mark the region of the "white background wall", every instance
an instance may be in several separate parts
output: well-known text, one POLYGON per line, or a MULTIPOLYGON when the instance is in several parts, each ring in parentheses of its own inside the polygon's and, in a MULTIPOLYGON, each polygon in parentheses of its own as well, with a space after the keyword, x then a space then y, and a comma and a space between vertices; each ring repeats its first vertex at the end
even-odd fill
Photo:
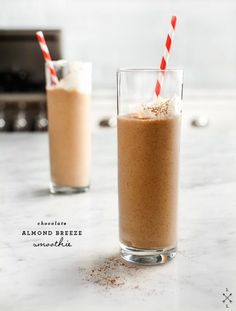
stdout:
POLYGON ((185 71, 185 89, 206 89, 211 90, 236 89, 236 0, 119 0, 0 0, 0 28, 62 28, 64 36, 64 54, 66 58, 71 59, 91 60, 94 65, 94 88, 115 88, 115 68, 126 66, 132 67, 151 66, 158 66, 160 61, 167 32, 169 28, 169 21, 172 14, 177 14, 179 19, 174 43, 170 59, 169 67, 183 67, 185 71))

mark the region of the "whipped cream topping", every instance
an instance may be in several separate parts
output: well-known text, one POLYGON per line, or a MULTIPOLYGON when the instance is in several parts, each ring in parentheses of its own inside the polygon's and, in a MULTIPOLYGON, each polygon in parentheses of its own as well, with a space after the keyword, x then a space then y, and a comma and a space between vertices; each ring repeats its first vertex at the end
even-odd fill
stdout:
POLYGON ((155 97, 153 101, 149 103, 145 103, 141 104, 138 108, 138 117, 141 118, 163 119, 171 118, 177 116, 181 114, 181 100, 179 97, 165 98, 158 96, 159 97, 155 97))
MULTIPOLYGON (((91 93, 92 77, 92 64, 88 62, 69 62, 67 67, 66 65, 66 73, 64 78, 60 80, 58 84, 54 87, 61 88, 68 90, 77 89, 82 93, 90 94, 91 93)), ((60 61, 63 63, 63 60, 60 61)), ((60 62, 59 60, 58 63, 60 62)))

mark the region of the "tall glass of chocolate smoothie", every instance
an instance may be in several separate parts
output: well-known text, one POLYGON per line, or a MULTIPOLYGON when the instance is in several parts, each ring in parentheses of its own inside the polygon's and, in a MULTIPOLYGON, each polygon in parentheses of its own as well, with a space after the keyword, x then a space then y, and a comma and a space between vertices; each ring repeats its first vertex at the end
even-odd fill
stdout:
POLYGON ((117 74, 117 98, 118 120, 118 176, 119 212, 120 254, 127 261, 140 264, 151 265, 165 263, 175 257, 177 249, 177 219, 179 172, 179 157, 181 122, 181 105, 183 85, 183 70, 168 70, 164 72, 154 69, 120 69, 117 74), (154 93, 156 82, 159 76, 164 77, 159 97, 154 93))
POLYGON ((90 118, 91 79, 91 63, 75 62, 70 62, 62 60, 52 62, 57 75, 58 83, 53 83, 50 71, 50 66, 46 62, 46 81, 48 118, 49 134, 50 160, 51 178, 50 189, 51 193, 69 193, 84 192, 89 189, 90 181, 90 152, 91 147, 90 118))

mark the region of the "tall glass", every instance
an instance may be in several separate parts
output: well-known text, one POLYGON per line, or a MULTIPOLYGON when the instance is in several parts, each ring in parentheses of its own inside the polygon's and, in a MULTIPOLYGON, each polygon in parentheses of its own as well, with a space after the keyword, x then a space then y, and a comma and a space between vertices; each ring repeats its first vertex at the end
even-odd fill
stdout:
POLYGON ((120 69, 117 74, 118 146, 118 176, 119 212, 120 255, 127 261, 146 265, 152 265, 165 263, 175 257, 177 248, 177 220, 179 165, 180 132, 181 128, 181 105, 183 85, 183 70, 168 70, 164 72, 154 69, 120 69), (156 96, 154 91, 157 80, 164 78, 160 96, 156 96))
POLYGON ((65 60, 52 61, 59 81, 56 85, 52 83, 49 66, 46 63, 46 81, 48 118, 49 136, 50 158, 51 178, 50 189, 51 193, 68 193, 83 192, 88 190, 90 182, 90 152, 91 154, 90 113, 91 83, 91 63, 69 62, 65 60))

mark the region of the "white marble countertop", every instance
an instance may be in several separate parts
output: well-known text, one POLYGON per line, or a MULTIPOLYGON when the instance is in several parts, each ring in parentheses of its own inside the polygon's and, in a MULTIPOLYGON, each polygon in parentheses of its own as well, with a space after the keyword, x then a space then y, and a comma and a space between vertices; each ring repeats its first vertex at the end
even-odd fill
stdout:
MULTIPOLYGON (((0 134, 0 311, 39 311, 113 310, 223 310, 227 308, 222 302, 226 287, 232 294, 232 302, 228 308, 235 311, 236 305, 236 219, 236 128, 235 98, 224 102, 219 100, 197 101, 186 101, 183 128, 181 174, 181 193, 179 219, 179 252, 174 261, 162 266, 134 269, 129 273, 124 269, 123 273, 124 285, 113 288, 107 288, 87 279, 90 265, 102 265, 106 258, 118 254, 117 198, 116 181, 116 129, 99 129, 94 122, 93 135, 92 184, 91 191, 85 194, 66 196, 49 194, 47 186, 49 177, 47 134, 38 133, 0 134), (57 237, 44 237, 22 236, 22 230, 56 229, 54 227, 37 226, 40 220, 45 222, 62 221, 68 224, 62 230, 82 230, 82 236, 68 237, 73 247, 33 247, 33 242, 54 241, 57 237), (210 125, 205 128, 194 128, 189 125, 190 117, 200 113, 207 113, 210 118, 210 125)), ((94 115, 94 120, 103 115, 113 113, 114 103, 107 104, 106 99, 97 102, 100 107, 94 115)))

